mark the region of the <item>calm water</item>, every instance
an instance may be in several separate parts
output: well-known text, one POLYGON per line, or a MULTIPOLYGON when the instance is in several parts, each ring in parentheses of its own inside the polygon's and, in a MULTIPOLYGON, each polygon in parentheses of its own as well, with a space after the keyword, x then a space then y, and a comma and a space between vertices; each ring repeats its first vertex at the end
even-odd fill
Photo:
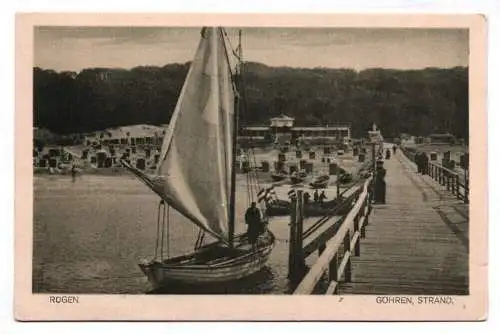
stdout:
MULTIPOLYGON (((33 292, 84 293, 116 293, 139 294, 151 292, 151 287, 137 265, 140 259, 154 255, 156 235, 158 197, 132 176, 109 176, 83 175, 74 182, 67 176, 44 176, 35 176, 34 187, 34 223, 33 292)), ((230 285, 208 287, 202 291, 188 287, 178 287, 161 293, 270 293, 279 294, 288 293, 291 288, 286 277, 288 248, 284 241, 288 238, 288 216, 272 219, 270 226, 278 241, 266 268, 249 278, 230 285)), ((189 222, 171 209, 170 230, 172 235, 169 248, 170 256, 180 255, 192 251, 199 230, 189 222)), ((237 208, 238 217, 243 217, 247 200, 243 195, 247 190, 241 181, 238 187, 237 208)), ((241 219, 236 228, 236 233, 243 232, 245 227, 241 219)), ((316 219, 311 219, 304 224, 306 229, 316 219)), ((306 263, 311 264, 316 256, 311 256, 306 263)))

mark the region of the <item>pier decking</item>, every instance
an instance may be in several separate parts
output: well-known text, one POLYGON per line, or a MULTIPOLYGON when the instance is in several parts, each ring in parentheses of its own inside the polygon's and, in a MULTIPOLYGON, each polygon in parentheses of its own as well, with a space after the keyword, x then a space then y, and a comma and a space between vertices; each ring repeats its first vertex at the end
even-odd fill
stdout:
POLYGON ((360 256, 352 257, 352 276, 350 282, 339 282, 338 294, 468 294, 468 283, 469 207, 428 176, 417 174, 415 164, 399 152, 384 163, 386 170, 387 196, 385 205, 374 205, 366 230, 366 238, 362 240, 360 247, 360 256))

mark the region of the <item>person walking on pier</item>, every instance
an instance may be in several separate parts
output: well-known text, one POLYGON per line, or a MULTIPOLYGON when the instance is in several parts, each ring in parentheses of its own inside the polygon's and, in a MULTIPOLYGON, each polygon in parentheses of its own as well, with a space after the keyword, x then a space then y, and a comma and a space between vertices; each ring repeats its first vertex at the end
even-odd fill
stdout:
POLYGON ((422 154, 421 152, 417 152, 415 155, 415 162, 417 166, 417 173, 421 173, 422 171, 422 154))
POLYGON ((422 162, 421 171, 423 175, 427 175, 428 168, 429 158, 426 152, 422 152, 421 156, 422 162))
POLYGON ((317 203, 319 202, 319 194, 317 189, 316 189, 313 195, 314 202, 317 203))
POLYGON ((319 196, 319 200, 320 204, 323 204, 325 199, 327 198, 324 191, 323 190, 319 196))
POLYGON ((73 182, 77 181, 76 180, 76 166, 77 165, 73 164, 71 169, 72 181, 73 182))
POLYGON ((380 160, 375 164, 377 164, 375 177, 374 188, 374 202, 377 204, 385 204, 386 202, 386 181, 385 183, 386 170, 383 166, 384 161, 380 160))
POLYGON ((248 208, 245 214, 245 221, 247 225, 247 234, 249 242, 253 247, 255 246, 259 233, 261 222, 261 215, 260 211, 256 206, 256 202, 252 202, 250 208, 248 208))

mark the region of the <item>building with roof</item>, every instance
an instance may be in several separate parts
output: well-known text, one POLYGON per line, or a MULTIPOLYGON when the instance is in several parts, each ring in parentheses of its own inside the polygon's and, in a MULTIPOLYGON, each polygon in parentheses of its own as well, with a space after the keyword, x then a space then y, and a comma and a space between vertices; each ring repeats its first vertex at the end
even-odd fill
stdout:
POLYGON ((142 124, 140 125, 134 125, 108 129, 85 135, 84 142, 86 146, 90 146, 99 144, 104 145, 161 145, 165 131, 163 127, 142 124))
POLYGON ((456 139, 455 136, 449 133, 446 133, 442 134, 431 134, 429 137, 431 145, 432 144, 454 144, 456 143, 456 139))
POLYGON ((343 143, 350 141, 351 137, 351 131, 350 124, 342 124, 338 123, 334 124, 326 124, 325 126, 317 127, 300 127, 294 126, 295 119, 283 114, 278 117, 271 118, 269 126, 254 126, 244 127, 240 136, 238 137, 241 139, 255 139, 259 140, 268 139, 281 144, 300 138, 307 140, 314 139, 335 139, 343 143))

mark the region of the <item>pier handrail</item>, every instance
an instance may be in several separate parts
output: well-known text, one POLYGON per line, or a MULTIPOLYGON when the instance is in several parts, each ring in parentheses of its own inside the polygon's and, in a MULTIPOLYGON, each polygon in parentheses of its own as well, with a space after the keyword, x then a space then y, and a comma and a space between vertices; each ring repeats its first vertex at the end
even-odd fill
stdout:
MULTIPOLYGON (((464 169, 463 182, 462 179, 462 175, 455 171, 448 168, 437 162, 433 161, 429 161, 427 164, 427 168, 426 172, 428 175, 442 186, 443 186, 454 195, 456 195, 457 199, 463 200, 467 204, 469 200, 469 182, 466 171, 464 169)), ((401 150, 406 158, 415 163, 415 155, 409 152, 404 147, 401 150)))
MULTIPOLYGON (((338 216, 340 211, 344 209, 352 203, 352 199, 357 195, 357 191, 354 191, 347 197, 333 208, 325 215, 320 218, 313 224, 303 232, 303 237, 304 239, 308 237, 327 222, 331 220, 333 217, 338 216)), ((360 187, 359 183, 348 188, 339 195, 342 196, 356 187, 360 187)))
POLYGON ((327 270, 330 272, 330 284, 327 293, 331 293, 335 291, 338 282, 338 278, 342 276, 346 268, 350 271, 350 257, 354 248, 356 248, 356 253, 359 253, 359 239, 363 233, 360 229, 364 226, 368 215, 370 198, 370 186, 374 176, 370 176, 365 182, 362 190, 355 204, 345 218, 336 234, 326 243, 325 248, 315 263, 296 288, 293 294, 311 294, 319 281, 327 270), (337 269, 337 262, 338 254, 342 245, 344 245, 342 261, 337 269), (352 238, 349 236, 354 231, 352 238))

